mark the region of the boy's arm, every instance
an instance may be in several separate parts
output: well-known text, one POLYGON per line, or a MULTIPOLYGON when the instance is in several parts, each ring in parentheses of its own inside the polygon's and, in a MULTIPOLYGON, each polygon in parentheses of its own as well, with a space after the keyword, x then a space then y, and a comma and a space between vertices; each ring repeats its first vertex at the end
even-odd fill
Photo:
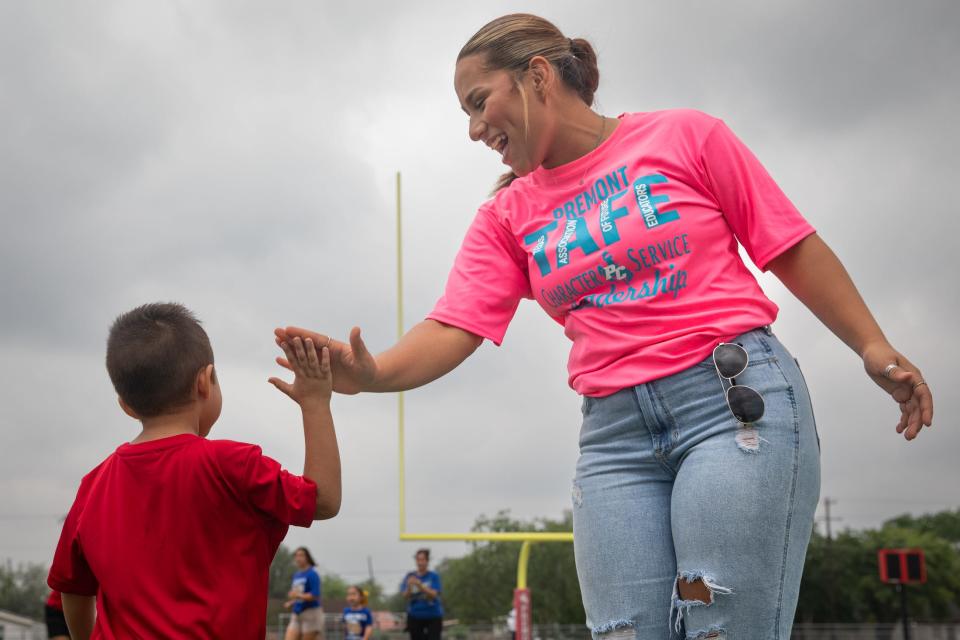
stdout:
POLYGON ((73 640, 87 640, 91 637, 95 621, 95 604, 96 600, 95 596, 88 596, 66 593, 62 593, 62 602, 65 620, 73 640))
MULTIPOLYGON (((325 401, 305 399, 301 406, 303 419, 305 446, 305 454, 303 474, 317 485, 316 509, 314 515, 314 519, 330 519, 338 514, 341 504, 341 465, 332 415, 329 404, 329 399, 325 401)), ((330 356, 324 355, 327 361, 330 356)))
POLYGON ((281 346, 296 376, 292 384, 276 378, 270 378, 270 382, 300 405, 303 419, 305 446, 304 475, 317 485, 316 506, 313 519, 326 519, 334 517, 339 512, 342 496, 340 459, 330 404, 332 392, 332 380, 329 349, 323 346, 319 355, 311 339, 295 338, 289 342, 283 342, 281 346))

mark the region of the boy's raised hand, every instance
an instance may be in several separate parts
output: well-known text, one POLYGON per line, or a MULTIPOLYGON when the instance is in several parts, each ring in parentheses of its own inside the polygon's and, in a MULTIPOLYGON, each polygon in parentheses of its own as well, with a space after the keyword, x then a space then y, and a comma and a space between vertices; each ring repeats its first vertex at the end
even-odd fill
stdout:
MULTIPOLYGON (((335 340, 330 336, 298 327, 289 326, 285 328, 277 328, 274 333, 277 344, 292 341, 295 336, 304 339, 312 338, 316 344, 325 344, 331 351, 331 366, 334 373, 336 391, 345 394, 355 394, 364 390, 376 379, 378 371, 377 361, 367 348, 361 336, 360 327, 355 327, 351 330, 348 343, 335 340)), ((276 362, 285 368, 290 368, 288 359, 277 357, 276 362)))
POLYGON ((288 341, 281 342, 280 345, 295 376, 294 381, 290 383, 272 376, 268 381, 303 407, 305 403, 320 402, 329 403, 333 389, 329 349, 325 346, 321 348, 319 355, 311 337, 304 340, 299 337, 295 337, 288 341))

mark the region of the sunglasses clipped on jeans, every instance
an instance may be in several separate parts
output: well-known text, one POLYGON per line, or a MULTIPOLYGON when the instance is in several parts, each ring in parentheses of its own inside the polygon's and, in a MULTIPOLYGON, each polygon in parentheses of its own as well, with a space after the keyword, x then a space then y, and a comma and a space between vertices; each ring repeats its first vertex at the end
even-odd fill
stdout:
POLYGON ((736 420, 743 424, 753 423, 761 419, 764 413, 764 402, 762 396, 757 391, 750 387, 737 384, 735 378, 746 370, 749 362, 749 356, 742 345, 735 343, 720 343, 713 351, 713 360, 716 371, 721 380, 721 386, 724 387, 723 380, 729 380, 731 386, 725 389, 725 397, 729 408, 736 420))

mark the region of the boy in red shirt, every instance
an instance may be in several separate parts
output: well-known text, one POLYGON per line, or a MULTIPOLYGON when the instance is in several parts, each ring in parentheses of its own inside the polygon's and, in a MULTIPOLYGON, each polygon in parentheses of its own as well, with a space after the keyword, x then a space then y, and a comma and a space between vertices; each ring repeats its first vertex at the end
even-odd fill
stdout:
POLYGON ((83 478, 74 504, 67 516, 48 580, 49 587, 63 592, 64 611, 73 638, 247 638, 261 640, 265 635, 269 565, 290 524, 307 527, 315 520, 337 515, 341 500, 340 460, 329 403, 332 387, 328 348, 295 339, 281 345, 296 377, 292 384, 272 377, 269 381, 301 406, 306 452, 303 476, 291 475, 254 445, 205 438, 220 414, 222 401, 208 336, 190 311, 178 304, 147 304, 120 316, 111 328, 107 348, 107 368, 124 412, 142 423, 142 431, 83 478))

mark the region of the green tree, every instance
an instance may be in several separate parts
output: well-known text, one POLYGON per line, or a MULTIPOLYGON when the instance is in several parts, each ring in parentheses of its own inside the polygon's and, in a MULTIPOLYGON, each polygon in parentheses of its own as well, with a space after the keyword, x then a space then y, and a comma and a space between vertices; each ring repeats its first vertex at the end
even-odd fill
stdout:
MULTIPOLYGON (((394 612, 402 612, 406 610, 407 605, 406 600, 401 591, 398 591, 383 600, 383 609, 394 612)), ((444 601, 447 600, 446 594, 444 594, 444 601)))
POLYGON ((884 548, 920 548, 925 551, 927 570, 927 584, 906 586, 911 617, 923 620, 945 621, 957 618, 960 599, 960 555, 954 542, 935 533, 939 531, 949 535, 955 514, 948 512, 946 517, 926 516, 917 519, 904 515, 888 522, 881 529, 843 532, 832 541, 814 533, 807 555, 797 612, 797 620, 819 622, 896 622, 900 616, 899 596, 894 586, 880 583, 877 552, 884 548))
POLYGON ((5 566, 0 565, 0 609, 6 610, 16 614, 38 619, 42 618, 45 599, 49 591, 46 584, 47 570, 43 564, 30 563, 13 565, 9 560, 5 566))
POLYGON ((345 579, 335 574, 328 573, 321 576, 322 590, 322 596, 324 600, 328 600, 344 601, 347 589, 350 585, 345 579))
POLYGON ((871 558, 864 562, 864 574, 861 578, 864 595, 872 605, 875 618, 881 621, 891 621, 899 619, 899 598, 893 586, 879 584, 877 563, 877 551, 882 548, 923 548, 926 561, 927 580, 925 584, 907 586, 910 616, 921 620, 944 621, 955 619, 960 611, 957 606, 960 601, 960 557, 954 544, 930 531, 904 528, 888 523, 878 531, 864 531, 865 547, 871 558))
POLYGON ((293 552, 285 545, 281 544, 278 549, 271 564, 269 572, 269 584, 268 593, 270 598, 285 599, 290 589, 295 568, 293 561, 293 552))
POLYGON ((884 526, 890 526, 932 533, 954 544, 960 543, 960 509, 955 510, 948 510, 933 514, 918 516, 903 515, 886 522, 884 526))
MULTIPOLYGON (((460 558, 443 560, 436 568, 443 581, 444 603, 449 617, 454 617, 466 623, 487 622, 506 615, 512 606, 521 542, 474 542, 470 553, 460 558)), ((529 559, 528 584, 531 590, 534 621, 538 623, 557 623, 582 624, 585 620, 576 573, 571 543, 533 543, 529 559)), ((493 517, 480 516, 471 530, 480 532, 535 531, 571 531, 572 516, 568 511, 561 520, 539 519, 529 522, 512 519, 507 511, 501 511, 493 517)))

